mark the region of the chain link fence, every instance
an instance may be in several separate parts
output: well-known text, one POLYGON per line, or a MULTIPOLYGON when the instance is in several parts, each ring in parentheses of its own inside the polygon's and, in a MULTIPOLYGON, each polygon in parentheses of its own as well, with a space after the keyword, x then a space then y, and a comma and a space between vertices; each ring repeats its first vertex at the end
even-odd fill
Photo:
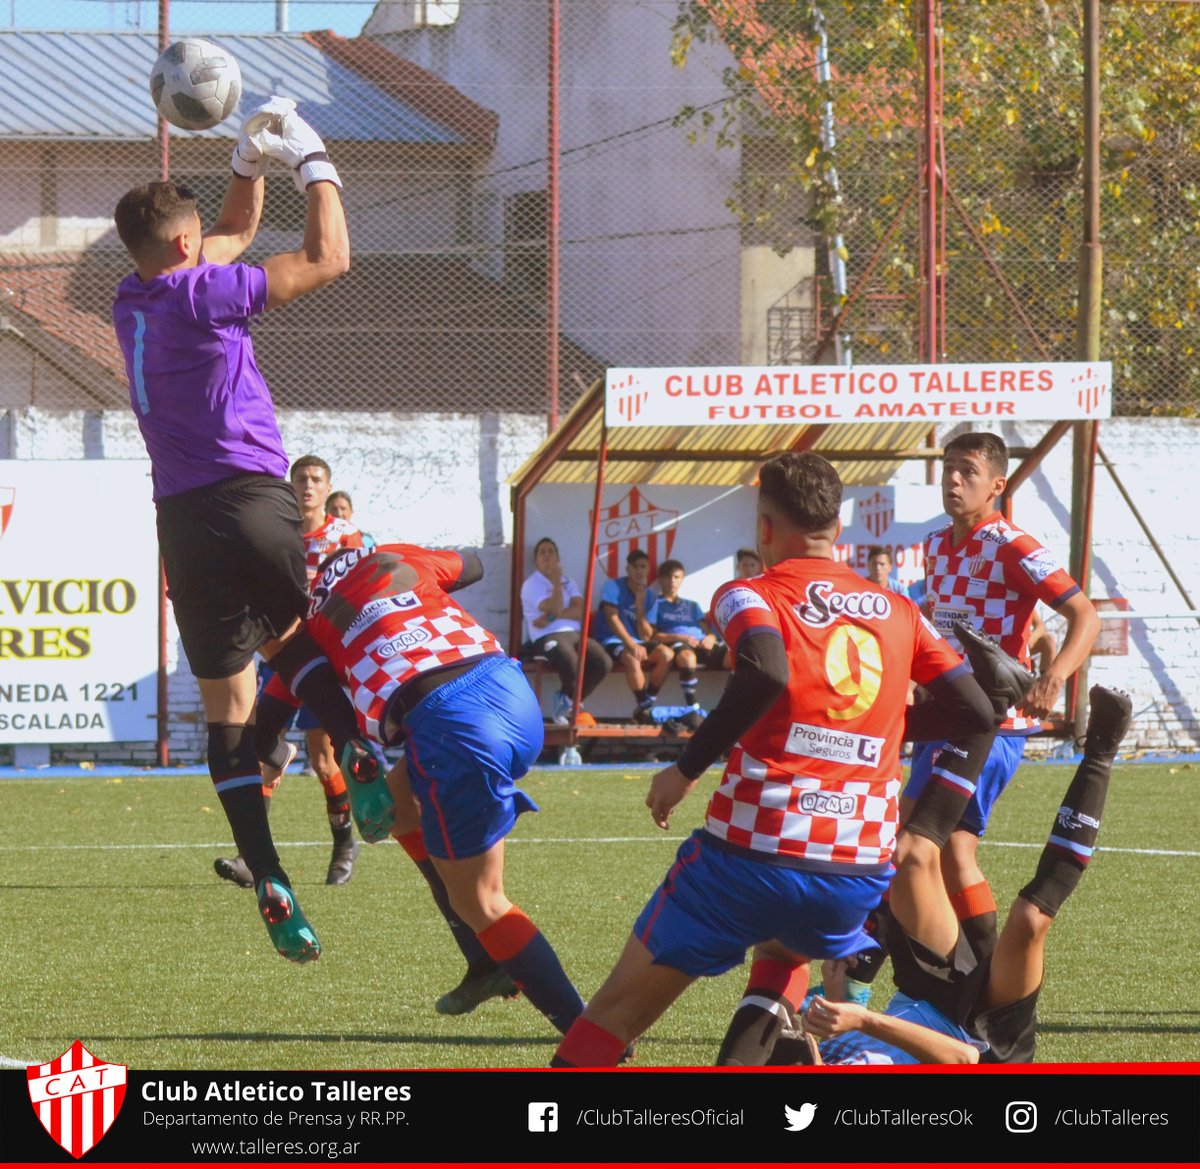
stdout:
MULTIPOLYGON (((917 360, 921 279, 922 4, 687 0, 592 0, 551 5, 541 0, 384 0, 380 4, 187 2, 169 8, 171 37, 204 34, 235 52, 247 81, 243 107, 281 89, 325 135, 343 177, 354 251, 353 271, 337 285, 269 315, 255 327, 260 361, 282 409, 562 415, 607 364, 807 363, 832 334, 857 362, 917 360), (553 44, 560 64, 556 103, 550 83, 553 44)), ((161 161, 145 79, 157 50, 157 4, 12 0, 0 42, 9 114, 0 122, 4 207, 0 242, 0 410, 117 410, 126 402, 123 369, 107 325, 112 288, 130 267, 110 225, 113 204, 132 183, 158 177, 161 161)), ((941 19, 945 99, 944 360, 1073 358, 1081 213, 1082 88, 1078 5, 1047 0, 942 0, 941 19)), ((1117 413, 1195 415, 1200 398, 1200 232, 1197 227, 1200 13, 1189 3, 1105 3, 1102 16, 1104 306, 1102 356, 1114 360, 1117 413)), ((169 173, 197 191, 207 221, 219 207, 236 121, 200 135, 171 132, 169 173)), ((284 174, 273 173, 254 259, 298 243, 304 205, 284 174)))

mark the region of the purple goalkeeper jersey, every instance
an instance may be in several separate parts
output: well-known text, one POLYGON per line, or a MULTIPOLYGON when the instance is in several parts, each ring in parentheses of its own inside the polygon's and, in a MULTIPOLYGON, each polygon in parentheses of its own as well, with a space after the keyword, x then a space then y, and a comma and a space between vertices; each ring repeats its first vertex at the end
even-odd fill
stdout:
POLYGON ((125 358, 131 400, 151 461, 155 500, 244 473, 260 473, 285 479, 288 467, 270 393, 256 365, 248 325, 249 318, 266 310, 267 278, 263 268, 244 264, 209 264, 201 257, 198 266, 143 280, 134 272, 119 284, 113 307, 114 328, 125 358))

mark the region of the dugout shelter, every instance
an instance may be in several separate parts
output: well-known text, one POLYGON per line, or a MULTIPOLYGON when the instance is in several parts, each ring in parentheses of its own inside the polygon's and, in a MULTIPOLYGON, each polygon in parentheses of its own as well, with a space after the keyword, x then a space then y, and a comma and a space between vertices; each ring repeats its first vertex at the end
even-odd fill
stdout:
MULTIPOLYGON (((587 524, 584 638, 598 608, 597 570, 619 576, 619 558, 599 558, 601 517, 616 494, 682 486, 706 490, 715 498, 755 483, 760 463, 782 451, 813 451, 832 461, 848 488, 885 486, 906 461, 925 464, 924 480, 931 485, 944 451, 937 444, 938 427, 959 420, 974 429, 994 429, 1004 420, 1045 422, 1047 428, 1035 446, 1010 447, 1010 475, 1002 510, 1011 517, 1013 495, 1065 435, 1077 426, 1097 431, 1095 420, 1111 414, 1111 368, 1104 362, 1042 363, 1036 365, 847 367, 730 367, 699 369, 610 370, 591 385, 562 422, 512 478, 513 554, 511 571, 509 645, 522 645, 521 585, 528 570, 531 541, 546 533, 530 530, 531 500, 554 492, 578 502, 581 488, 590 493, 590 514, 551 509, 562 530, 580 531, 587 524), (890 376, 897 389, 879 392, 880 377, 890 376), (876 378, 872 391, 863 390, 864 376, 876 378), (795 417, 803 401, 806 417, 795 417)), ((1089 474, 1071 513, 1071 574, 1087 588, 1094 475, 1089 474)), ((598 737, 635 739, 656 735, 659 728, 601 726, 547 727, 548 743, 572 745, 598 737)), ((1067 689, 1065 717, 1049 723, 1050 733, 1069 734, 1074 728, 1080 679, 1067 689)), ((657 534, 675 522, 668 513, 646 532, 657 534)))

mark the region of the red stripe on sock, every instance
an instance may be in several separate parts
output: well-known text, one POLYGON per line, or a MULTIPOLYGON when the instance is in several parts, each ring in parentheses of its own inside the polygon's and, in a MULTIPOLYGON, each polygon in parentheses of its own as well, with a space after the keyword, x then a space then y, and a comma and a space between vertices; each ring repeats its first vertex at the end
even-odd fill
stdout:
POLYGON ((752 964, 747 984, 746 995, 756 990, 766 990, 779 995, 795 1010, 803 1000, 808 986, 809 972, 807 963, 798 965, 782 960, 764 958, 755 960, 752 964))
POLYGON ((621 1039, 582 1016, 574 1022, 563 1039, 556 1053, 557 1060, 572 1067, 616 1067, 627 1046, 621 1039))
POLYGON ((421 831, 419 829, 400 835, 393 833, 394 837, 414 863, 419 863, 428 859, 429 855, 425 847, 421 831))
POLYGON ((522 950, 538 932, 537 928, 518 906, 513 906, 507 913, 477 934, 478 939, 491 958, 499 963, 509 960, 522 950))
POLYGON ((987 881, 982 881, 951 895, 950 900, 958 920, 963 921, 982 914, 996 911, 996 905, 992 891, 987 881))

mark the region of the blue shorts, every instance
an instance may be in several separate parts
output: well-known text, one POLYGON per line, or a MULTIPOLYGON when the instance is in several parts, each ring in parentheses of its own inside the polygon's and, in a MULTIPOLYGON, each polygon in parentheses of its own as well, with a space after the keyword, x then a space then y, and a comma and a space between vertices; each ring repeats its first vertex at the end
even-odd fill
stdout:
MULTIPOLYGON (((998 735, 995 739, 977 782, 976 789, 958 826, 982 838, 985 833, 992 808, 1016 772, 1024 755, 1026 740, 1024 736, 998 735)), ((919 797, 932 773, 936 755, 945 741, 931 741, 921 744, 913 758, 909 780, 903 794, 912 801, 919 797)))
MULTIPOLYGON (((294 727, 299 730, 306 731, 320 728, 320 722, 307 706, 301 705, 288 719, 281 729, 281 733, 294 727)), ((258 693, 260 696, 275 672, 261 661, 258 666, 258 693)))
POLYGON ((444 859, 463 859, 482 854, 509 833, 521 813, 538 810, 535 802, 514 785, 537 759, 543 747, 544 724, 539 706, 519 664, 498 654, 481 660, 476 666, 426 695, 403 719, 405 752, 411 786, 421 806, 422 837, 430 855, 444 859))
POLYGON ((824 875, 748 858, 709 844, 700 829, 681 844, 671 869, 634 924, 633 934, 648 948, 655 962, 696 977, 720 975, 743 962, 748 947, 774 939, 798 955, 818 959, 836 959, 876 947, 862 929, 867 913, 877 906, 891 880, 892 872, 858 875, 824 875))

